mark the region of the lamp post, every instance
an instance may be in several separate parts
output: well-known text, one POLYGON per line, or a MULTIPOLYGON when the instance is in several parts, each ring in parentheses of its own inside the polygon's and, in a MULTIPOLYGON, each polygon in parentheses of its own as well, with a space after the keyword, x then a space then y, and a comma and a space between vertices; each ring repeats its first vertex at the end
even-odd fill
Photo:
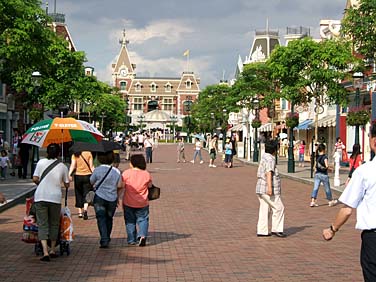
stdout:
POLYGON ((212 121, 212 128, 214 134, 215 125, 214 127, 214 125, 215 117, 213 112, 211 113, 210 114, 212 121))
MULTIPOLYGON (((360 88, 361 88, 363 84, 363 80, 364 76, 362 72, 355 72, 353 75, 353 84, 356 89, 355 98, 355 106, 358 111, 360 104, 360 88)), ((354 144, 360 144, 359 139, 359 124, 358 124, 356 125, 355 126, 355 140, 354 144)))
POLYGON ((128 117, 129 105, 129 100, 127 96, 125 101, 126 103, 125 110, 124 108, 125 112, 125 134, 127 137, 128 133, 128 128, 129 124, 128 119, 129 115, 128 117))
POLYGON ((227 115, 225 114, 227 114, 227 110, 225 109, 222 110, 223 114, 223 123, 222 130, 223 128, 222 137, 223 135, 222 140, 222 151, 224 151, 225 147, 226 131, 227 123, 226 119, 227 115))
MULTIPOLYGON (((38 96, 38 94, 41 83, 42 76, 39 71, 34 71, 31 76, 33 84, 35 88, 35 95, 38 96)), ((39 160, 39 149, 37 146, 33 145, 32 148, 32 156, 31 173, 31 177, 32 177, 37 164, 39 160)))
MULTIPOLYGON (((294 140, 293 127, 290 127, 289 145, 288 152, 288 173, 294 173, 295 171, 294 150, 293 152, 294 147, 293 138, 294 140)), ((294 105, 295 104, 291 103, 291 119, 294 115, 294 105)))
MULTIPOLYGON (((256 128, 254 128, 255 137, 254 138, 254 147, 253 158, 253 162, 258 162, 258 157, 259 153, 258 146, 258 129, 256 128)), ((259 119, 259 105, 260 101, 259 101, 258 97, 254 97, 252 100, 253 106, 253 108, 255 112, 255 119, 259 119)))
POLYGON ((178 116, 172 115, 170 117, 171 122, 173 126, 173 141, 175 144, 175 135, 176 137, 175 130, 175 123, 176 123, 178 118, 176 117, 178 116))

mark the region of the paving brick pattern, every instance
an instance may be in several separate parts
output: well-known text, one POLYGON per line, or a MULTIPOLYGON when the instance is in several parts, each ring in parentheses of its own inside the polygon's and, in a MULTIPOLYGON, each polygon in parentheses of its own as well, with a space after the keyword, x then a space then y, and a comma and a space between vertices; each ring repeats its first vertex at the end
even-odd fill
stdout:
MULTIPOLYGON (((322 188, 319 193, 319 207, 313 208, 308 207, 312 186, 288 179, 283 179, 283 199, 286 209, 285 230, 289 237, 281 239, 276 237, 260 238, 255 236, 258 211, 258 201, 255 194, 256 168, 236 161, 234 169, 221 168, 217 159, 217 168, 208 168, 208 153, 203 153, 205 164, 176 163, 176 145, 160 145, 154 152, 154 163, 148 167, 156 185, 162 188, 161 199, 151 202, 150 231, 147 247, 128 247, 127 242, 122 209, 118 208, 115 217, 111 244, 109 249, 99 249, 99 236, 93 209, 89 209, 89 220, 85 221, 77 218, 77 212, 74 206, 73 190, 70 189, 68 203, 74 217, 75 241, 71 243, 71 255, 58 258, 49 263, 40 262, 34 253, 32 244, 26 244, 20 240, 24 210, 24 205, 18 205, 7 210, 0 214, 0 269, 1 281, 185 281, 363 281, 359 263, 360 233, 354 229, 355 217, 354 215, 331 242, 325 242, 321 236, 322 229, 328 226, 341 205, 328 208, 322 188)), ((189 159, 193 154, 193 147, 188 144, 186 155, 189 159)), ((127 168, 128 164, 122 162, 121 169, 127 168)))

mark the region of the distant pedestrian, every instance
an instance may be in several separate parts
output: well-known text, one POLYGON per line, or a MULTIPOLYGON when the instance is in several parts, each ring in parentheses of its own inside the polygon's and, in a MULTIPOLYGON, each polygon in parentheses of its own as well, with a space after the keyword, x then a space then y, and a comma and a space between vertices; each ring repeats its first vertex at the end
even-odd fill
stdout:
POLYGON ((298 147, 299 157, 299 167, 304 167, 304 161, 305 149, 306 145, 304 140, 301 140, 298 147))
POLYGON ((262 157, 258 169, 257 174, 258 180, 256 186, 256 193, 260 202, 258 223, 257 226, 257 237, 266 237, 272 235, 282 238, 287 236, 284 232, 284 219, 285 215, 284 208, 281 197, 281 182, 279 172, 276 163, 276 155, 278 146, 276 142, 269 140, 265 142, 265 152, 262 157), (269 218, 272 218, 272 229, 271 235, 269 232, 269 218))
POLYGON ((110 151, 111 152, 101 152, 96 155, 101 165, 95 168, 90 178, 91 184, 95 187, 94 208, 96 216, 98 229, 100 234, 100 248, 108 248, 110 243, 113 224, 113 217, 115 213, 118 202, 118 198, 121 193, 123 188, 120 170, 110 165, 114 162, 114 153, 110 151))
POLYGON ((218 137, 215 133, 209 142, 209 154, 210 156, 209 167, 213 167, 211 168, 217 167, 214 164, 214 162, 216 158, 218 150, 218 137))
POLYGON ((122 174, 123 185, 125 189, 124 192, 123 201, 124 217, 127 235, 127 241, 129 245, 138 245, 141 247, 145 246, 148 234, 149 222, 149 211, 148 188, 152 186, 152 179, 150 174, 146 169, 146 162, 144 156, 141 154, 131 155, 130 162, 130 169, 125 170, 122 174))
MULTIPOLYGON (((355 170, 353 176, 345 189, 339 199, 344 205, 338 212, 333 222, 329 228, 323 230, 323 238, 328 241, 332 239, 344 223, 345 224, 352 214, 354 208, 357 210, 357 220, 355 228, 361 230, 361 246, 360 259, 363 272, 364 281, 368 282, 372 282, 376 281, 376 195, 376 179, 375 175, 376 167, 376 158, 364 164, 363 164, 355 170)), ((376 123, 372 123, 369 135, 369 143, 372 151, 376 153, 376 123)))
POLYGON ((349 159, 349 172, 348 177, 346 181, 345 185, 346 187, 348 183, 352 177, 353 173, 362 163, 362 158, 360 144, 354 144, 353 147, 352 153, 349 159))
POLYGON ((4 150, 1 150, 0 162, 1 178, 3 181, 6 178, 8 166, 10 167, 11 166, 10 159, 9 159, 7 151, 3 149, 4 150))
POLYGON ((226 139, 225 148, 225 157, 224 161, 225 163, 225 167, 230 168, 231 168, 232 164, 233 153, 233 149, 231 141, 231 139, 229 138, 226 139))
POLYGON ((199 156, 200 160, 200 164, 202 164, 204 162, 202 156, 201 152, 202 146, 201 142, 200 142, 199 138, 195 138, 196 141, 195 142, 194 153, 193 158, 194 159, 190 162, 194 164, 197 156, 199 156))
POLYGON ((19 149, 19 154, 21 161, 21 166, 19 166, 19 177, 25 179, 27 178, 28 165, 30 156, 29 153, 30 153, 31 145, 26 143, 20 143, 19 145, 20 151, 19 149))
POLYGON ((336 153, 337 152, 340 158, 340 165, 342 161, 346 162, 348 161, 347 155, 346 148, 346 147, 344 143, 342 141, 340 137, 337 137, 336 142, 334 146, 334 153, 336 153))
POLYGON ((311 200, 310 207, 317 207, 318 205, 316 200, 317 198, 319 188, 321 183, 323 183, 325 189, 326 197, 328 202, 329 207, 337 205, 337 200, 333 199, 331 191, 330 186, 328 171, 329 164, 328 163, 328 158, 326 154, 326 146, 323 144, 319 144, 318 149, 318 153, 316 156, 316 171, 314 179, 314 185, 313 190, 311 194, 311 200))
POLYGON ((148 163, 152 163, 153 161, 153 157, 154 143, 152 139, 150 138, 149 134, 145 134, 145 137, 143 145, 145 149, 146 161, 148 163))
POLYGON ((185 147, 184 142, 182 137, 178 137, 177 152, 177 161, 178 163, 182 161, 185 163, 186 162, 185 155, 185 147))

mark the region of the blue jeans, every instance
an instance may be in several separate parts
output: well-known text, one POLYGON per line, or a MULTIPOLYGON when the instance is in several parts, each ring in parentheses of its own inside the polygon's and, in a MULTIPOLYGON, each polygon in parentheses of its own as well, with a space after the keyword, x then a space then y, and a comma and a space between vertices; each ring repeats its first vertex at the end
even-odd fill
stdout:
POLYGON ((316 172, 314 179, 314 187, 312 192, 311 197, 312 198, 316 199, 317 197, 318 192, 320 184, 323 183, 325 190, 327 200, 331 201, 332 199, 332 195, 330 187, 329 176, 325 174, 319 173, 316 172))
POLYGON ((201 150, 195 150, 193 158, 194 162, 197 156, 198 155, 200 159, 201 162, 202 160, 201 150))
POLYGON ((152 163, 152 156, 153 150, 152 152, 152 147, 145 147, 146 161, 146 163, 152 163))
POLYGON ((94 201, 94 208, 96 215, 97 223, 99 232, 101 237, 100 242, 101 245, 107 245, 110 241, 110 236, 112 231, 113 223, 113 216, 114 216, 117 204, 117 201, 110 202, 103 199, 96 195, 95 194, 94 201))
POLYGON ((124 218, 126 227, 127 237, 127 243, 135 243, 138 238, 143 237, 147 237, 148 233, 149 221, 149 206, 141 208, 134 208, 127 206, 123 206, 124 210, 124 218), (136 224, 138 225, 138 231, 137 233, 136 224))

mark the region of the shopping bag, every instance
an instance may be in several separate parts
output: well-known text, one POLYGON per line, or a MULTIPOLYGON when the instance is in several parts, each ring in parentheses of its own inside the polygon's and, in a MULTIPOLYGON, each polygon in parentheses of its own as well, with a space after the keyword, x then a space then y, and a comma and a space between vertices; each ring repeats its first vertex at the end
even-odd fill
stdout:
POLYGON ((149 201, 159 199, 160 195, 160 188, 153 185, 151 185, 153 186, 148 189, 148 199, 149 201))
POLYGON ((71 242, 74 238, 73 227, 73 223, 71 215, 71 213, 68 207, 64 207, 61 209, 60 226, 60 239, 63 241, 71 242))
POLYGON ((21 240, 25 242, 26 243, 37 243, 38 241, 38 226, 36 222, 35 212, 34 214, 32 210, 33 210, 34 199, 33 197, 31 198, 27 198, 26 201, 26 208, 25 213, 26 211, 26 216, 24 217, 23 226, 23 231, 21 240))

